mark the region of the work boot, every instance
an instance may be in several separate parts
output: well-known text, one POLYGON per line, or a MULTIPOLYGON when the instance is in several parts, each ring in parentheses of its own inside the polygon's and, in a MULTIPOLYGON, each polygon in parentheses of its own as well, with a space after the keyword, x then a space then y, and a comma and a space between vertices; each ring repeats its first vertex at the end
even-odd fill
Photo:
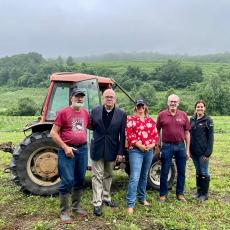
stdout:
POLYGON ((201 195, 201 175, 196 175, 196 183, 197 191, 195 195, 194 196, 195 200, 196 199, 201 195))
POLYGON ((60 218, 63 224, 71 224, 72 222, 72 220, 69 214, 69 194, 67 193, 68 194, 63 194, 59 193, 60 203, 60 218))
POLYGON ((201 195, 196 199, 201 202, 202 202, 206 200, 208 200, 208 193, 210 180, 210 176, 201 176, 201 195))
POLYGON ((87 212, 83 209, 80 206, 80 202, 83 190, 82 192, 82 189, 73 189, 72 194, 72 209, 73 213, 80 215, 81 217, 85 217, 87 216, 87 212))

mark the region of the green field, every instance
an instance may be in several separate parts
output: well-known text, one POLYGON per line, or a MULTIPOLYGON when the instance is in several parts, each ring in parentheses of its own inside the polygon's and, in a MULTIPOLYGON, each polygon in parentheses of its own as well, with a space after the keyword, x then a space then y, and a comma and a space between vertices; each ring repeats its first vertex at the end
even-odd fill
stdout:
MULTIPOLYGON (((210 196, 209 200, 203 203, 197 203, 192 197, 195 191, 195 171, 191 159, 188 163, 187 168, 187 176, 185 194, 188 199, 188 203, 184 204, 179 202, 175 199, 175 188, 170 191, 168 203, 160 205, 157 200, 159 195, 157 191, 148 190, 148 199, 151 203, 151 207, 145 208, 139 204, 136 205, 134 216, 128 216, 126 213, 126 204, 124 199, 127 191, 128 176, 123 172, 118 170, 114 174, 114 179, 112 187, 112 197, 120 205, 118 209, 112 210, 103 206, 103 216, 99 218, 95 218, 92 213, 92 207, 91 203, 92 195, 92 191, 90 185, 91 178, 90 173, 87 173, 87 187, 84 193, 82 205, 89 213, 88 219, 83 219, 76 218, 74 223, 66 227, 60 224, 59 217, 59 203, 57 197, 50 197, 28 196, 21 192, 10 179, 10 174, 3 173, 3 169, 7 167, 11 158, 11 154, 0 151, 0 229, 46 230, 50 229, 79 229, 83 230, 94 229, 117 229, 121 230, 154 229, 210 229, 214 230, 219 229, 230 229, 230 145, 230 117, 213 117, 215 125, 215 137, 214 152, 210 162, 211 183, 210 188, 210 196)), ((35 117, 0 117, 1 122, 0 131, 0 142, 13 141, 14 144, 18 144, 24 136, 23 132, 19 132, 21 125, 25 122, 34 120, 35 117)))
MULTIPOLYGON (((102 67, 109 68, 115 71, 115 72, 123 74, 126 70, 129 65, 138 67, 142 70, 148 73, 152 72, 156 68, 167 62, 168 61, 140 61, 136 60, 138 61, 106 61, 98 62, 100 61, 95 62, 91 62, 87 63, 87 66, 94 67, 102 67)), ((196 65, 201 67, 203 71, 204 78, 208 78, 212 75, 215 74, 221 69, 225 71, 230 71, 230 64, 220 63, 204 63, 188 61, 182 61, 180 62, 184 65, 190 66, 194 66, 196 65)))
POLYGON ((29 97, 30 98, 41 108, 42 106, 42 104, 46 96, 48 89, 42 88, 10 88, 0 87, 0 100, 1 102, 0 113, 6 111, 7 109, 8 108, 12 106, 16 106, 19 100, 23 98, 29 97))

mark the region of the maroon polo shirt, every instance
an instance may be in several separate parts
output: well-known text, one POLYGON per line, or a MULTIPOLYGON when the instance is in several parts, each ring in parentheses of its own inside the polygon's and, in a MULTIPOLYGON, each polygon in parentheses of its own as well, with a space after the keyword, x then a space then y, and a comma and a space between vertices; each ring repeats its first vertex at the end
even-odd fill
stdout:
POLYGON ((168 109, 163 111, 158 114, 157 122, 156 126, 158 131, 162 130, 162 142, 169 143, 175 143, 184 142, 185 138, 185 130, 189 131, 190 129, 190 124, 186 113, 180 110, 177 110, 176 114, 174 116, 170 113, 168 109))

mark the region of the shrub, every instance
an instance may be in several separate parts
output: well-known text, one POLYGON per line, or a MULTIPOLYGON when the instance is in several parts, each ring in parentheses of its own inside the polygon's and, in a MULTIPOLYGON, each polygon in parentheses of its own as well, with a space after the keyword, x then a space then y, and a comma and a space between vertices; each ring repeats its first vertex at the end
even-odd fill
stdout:
POLYGON ((36 113, 38 109, 37 104, 30 98, 26 97, 19 100, 18 104, 16 106, 12 106, 7 110, 6 115, 17 116, 31 116, 36 115, 36 113))

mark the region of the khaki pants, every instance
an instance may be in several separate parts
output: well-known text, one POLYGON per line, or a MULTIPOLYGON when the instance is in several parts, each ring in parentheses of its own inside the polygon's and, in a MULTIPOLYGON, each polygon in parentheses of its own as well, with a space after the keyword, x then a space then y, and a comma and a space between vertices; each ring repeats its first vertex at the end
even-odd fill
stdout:
POLYGON ((93 200, 93 206, 101 206, 102 204, 102 200, 111 201, 110 191, 112 180, 112 174, 114 166, 114 162, 113 161, 109 161, 100 160, 96 161, 92 161, 92 180, 93 200))

